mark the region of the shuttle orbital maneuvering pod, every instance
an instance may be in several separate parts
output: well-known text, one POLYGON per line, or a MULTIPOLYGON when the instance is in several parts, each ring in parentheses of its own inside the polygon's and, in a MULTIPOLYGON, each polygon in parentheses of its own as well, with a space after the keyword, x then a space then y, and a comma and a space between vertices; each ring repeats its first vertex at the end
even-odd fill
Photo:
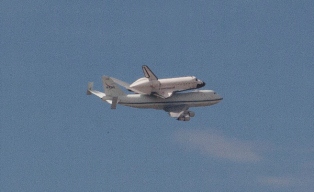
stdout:
POLYGON ((148 108, 162 110, 168 112, 170 116, 182 121, 189 121, 191 117, 195 117, 195 113, 189 110, 190 107, 194 107, 209 106, 220 102, 223 98, 214 91, 212 90, 201 90, 190 92, 178 92, 181 91, 195 89, 202 87, 206 84, 193 76, 189 77, 183 77, 163 79, 158 79, 148 67, 144 65, 143 70, 145 77, 137 80, 130 85, 127 83, 111 77, 106 76, 102 76, 102 82, 104 87, 105 93, 93 89, 93 82, 88 83, 87 95, 93 94, 112 105, 110 109, 116 109, 116 105, 119 104, 126 106, 137 108, 148 108), (117 85, 118 84, 136 93, 137 94, 130 94, 126 95, 117 85))

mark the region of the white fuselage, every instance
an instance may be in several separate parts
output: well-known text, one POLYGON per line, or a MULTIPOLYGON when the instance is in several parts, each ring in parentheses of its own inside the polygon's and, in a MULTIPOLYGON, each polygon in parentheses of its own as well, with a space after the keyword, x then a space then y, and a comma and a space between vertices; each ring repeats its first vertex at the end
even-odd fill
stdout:
POLYGON ((98 91, 93 89, 93 83, 91 82, 88 83, 87 95, 95 95, 102 100, 107 102, 111 104, 111 109, 116 109, 117 104, 137 108, 142 108, 163 110, 167 112, 171 117, 175 118, 180 121, 188 121, 195 116, 195 112, 189 110, 190 107, 197 107, 214 105, 222 100, 222 97, 212 90, 200 90, 188 92, 178 92, 171 87, 166 86, 174 86, 177 90, 181 90, 180 86, 192 84, 191 78, 193 82, 197 82, 197 86, 203 86, 205 83, 199 80, 194 77, 186 78, 186 81, 182 78, 162 79, 158 80, 154 74, 146 67, 143 67, 146 73, 145 74, 146 77, 141 80, 145 81, 145 78, 151 82, 159 82, 160 84, 159 89, 172 89, 165 92, 164 96, 162 92, 149 94, 131 94, 127 95, 117 86, 115 82, 117 82, 128 89, 133 90, 128 84, 116 79, 113 79, 107 76, 102 76, 102 80, 105 93, 98 91))
POLYGON ((130 87, 136 89, 139 93, 143 94, 147 94, 149 95, 154 92, 158 93, 164 91, 171 90, 175 92, 176 91, 181 91, 200 88, 204 86, 206 84, 205 83, 193 76, 190 76, 186 77, 170 78, 154 80, 150 80, 147 78, 141 78, 136 81, 130 85, 130 87))
POLYGON ((215 92, 211 90, 201 90, 196 92, 176 93, 171 97, 166 99, 159 98, 154 96, 138 94, 132 94, 121 96, 119 96, 119 99, 118 104, 119 104, 131 107, 140 108, 147 108, 160 109, 160 110, 164 109, 168 107, 176 106, 185 105, 188 107, 194 107, 207 106, 215 104, 221 101, 223 99, 215 92))

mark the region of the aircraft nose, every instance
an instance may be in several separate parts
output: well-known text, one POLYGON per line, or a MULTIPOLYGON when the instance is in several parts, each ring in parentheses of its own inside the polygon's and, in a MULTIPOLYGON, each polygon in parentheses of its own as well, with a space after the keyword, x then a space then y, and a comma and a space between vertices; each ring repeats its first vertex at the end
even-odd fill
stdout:
POLYGON ((197 84, 197 88, 200 88, 205 86, 205 82, 200 81, 202 82, 199 84, 197 84))
POLYGON ((210 98, 214 100, 214 103, 219 103, 222 99, 223 101, 223 97, 222 97, 218 94, 215 92, 214 92, 213 96, 214 97, 210 98))
POLYGON ((216 99, 220 101, 223 100, 223 97, 222 97, 216 93, 216 99))

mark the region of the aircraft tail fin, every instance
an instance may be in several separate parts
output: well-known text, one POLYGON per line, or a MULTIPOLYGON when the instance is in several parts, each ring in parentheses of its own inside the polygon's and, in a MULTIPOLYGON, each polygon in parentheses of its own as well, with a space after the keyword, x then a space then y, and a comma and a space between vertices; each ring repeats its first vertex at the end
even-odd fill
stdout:
POLYGON ((88 84, 87 95, 91 95, 91 94, 95 95, 100 98, 104 101, 109 102, 107 103, 111 104, 111 109, 116 109, 116 106, 119 101, 118 98, 118 96, 125 95, 125 93, 121 90, 119 88, 110 78, 110 77, 103 76, 102 78, 105 91, 105 93, 98 91, 93 89, 93 82, 89 82, 88 84))
POLYGON ((158 80, 157 76, 150 70, 148 66, 144 65, 142 67, 144 75, 146 75, 144 76, 150 80, 158 80))
POLYGON ((117 86, 117 85, 111 78, 106 76, 102 76, 103 88, 104 86, 105 93, 106 95, 112 97, 116 97, 121 96, 126 94, 117 86))

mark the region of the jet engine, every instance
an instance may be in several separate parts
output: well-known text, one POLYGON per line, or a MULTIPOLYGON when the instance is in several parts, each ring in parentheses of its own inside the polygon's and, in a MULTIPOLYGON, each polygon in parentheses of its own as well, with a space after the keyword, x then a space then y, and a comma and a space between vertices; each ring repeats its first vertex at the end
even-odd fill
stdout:
POLYGON ((190 116, 182 116, 184 117, 180 117, 176 120, 183 121, 189 121, 190 120, 190 116))
POLYGON ((191 111, 188 111, 188 115, 191 117, 194 117, 195 116, 195 112, 191 111))
POLYGON ((195 112, 191 111, 186 111, 188 112, 184 112, 186 113, 177 119, 177 120, 182 121, 188 121, 192 118, 190 117, 193 117, 195 116, 195 112))

